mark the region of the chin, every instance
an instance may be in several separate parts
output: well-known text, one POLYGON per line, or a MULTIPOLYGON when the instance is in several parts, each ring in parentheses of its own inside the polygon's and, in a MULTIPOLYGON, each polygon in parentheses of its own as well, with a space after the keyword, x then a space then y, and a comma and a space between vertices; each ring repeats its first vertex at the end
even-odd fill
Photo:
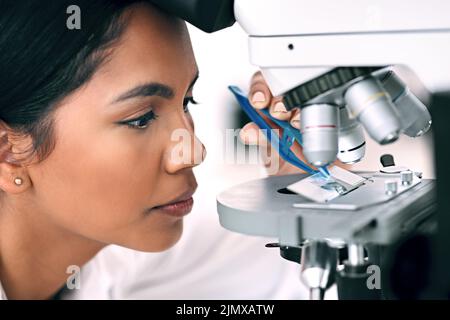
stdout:
POLYGON ((175 245, 180 239, 182 235, 183 231, 183 220, 181 219, 169 228, 164 230, 161 230, 156 236, 155 234, 149 235, 148 234, 142 237, 138 237, 138 239, 133 239, 133 243, 125 246, 131 249, 140 251, 145 252, 161 252, 169 249, 175 245))

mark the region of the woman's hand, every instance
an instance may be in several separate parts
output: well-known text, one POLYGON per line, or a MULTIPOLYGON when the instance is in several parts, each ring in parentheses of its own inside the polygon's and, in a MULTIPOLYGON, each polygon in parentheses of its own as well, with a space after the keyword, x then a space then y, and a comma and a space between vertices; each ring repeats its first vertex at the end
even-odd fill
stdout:
MULTIPOLYGON (((293 128, 300 129, 300 109, 297 108, 292 111, 287 111, 281 96, 273 97, 270 90, 261 73, 259 71, 252 76, 249 93, 249 99, 255 109, 260 109, 269 108, 270 113, 274 118, 285 121, 289 121, 293 128)), ((268 149, 261 152, 265 166, 268 170, 270 175, 280 175, 298 173, 303 171, 296 167, 286 162, 275 152, 271 152, 271 146, 263 134, 259 133, 259 128, 255 123, 251 122, 243 127, 240 133, 240 138, 245 144, 254 145, 258 145, 262 148, 268 149)), ((299 158, 305 161, 299 144, 295 143, 291 149, 299 158)), ((271 123, 274 128, 279 129, 275 124, 266 118, 267 122, 271 123)), ((280 134, 282 133, 280 128, 280 134)))

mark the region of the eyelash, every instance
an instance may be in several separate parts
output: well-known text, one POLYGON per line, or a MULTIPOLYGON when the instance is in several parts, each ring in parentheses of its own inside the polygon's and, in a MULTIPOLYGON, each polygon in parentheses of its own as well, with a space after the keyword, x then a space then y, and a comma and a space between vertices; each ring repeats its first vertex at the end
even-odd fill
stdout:
MULTIPOLYGON (((119 123, 126 125, 131 128, 136 129, 142 130, 147 128, 151 122, 157 119, 158 117, 152 110, 147 113, 137 118, 121 122, 119 123), (142 122, 144 122, 144 124, 138 124, 142 122)), ((198 104, 194 99, 193 97, 188 97, 183 100, 183 109, 185 113, 189 112, 188 105, 190 103, 194 104, 198 104)))
POLYGON ((186 97, 183 101, 183 109, 185 113, 189 112, 189 111, 188 107, 189 103, 196 105, 199 103, 192 97, 186 97))

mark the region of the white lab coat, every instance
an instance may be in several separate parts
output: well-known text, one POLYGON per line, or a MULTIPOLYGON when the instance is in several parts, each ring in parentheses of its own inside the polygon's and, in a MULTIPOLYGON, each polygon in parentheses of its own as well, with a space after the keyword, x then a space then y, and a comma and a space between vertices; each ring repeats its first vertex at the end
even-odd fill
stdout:
POLYGON ((103 250, 81 270, 81 289, 71 291, 64 295, 64 299, 303 299, 308 295, 298 278, 299 265, 281 258, 278 249, 268 249, 263 246, 272 240, 236 234, 224 229, 217 223, 217 213, 206 216, 194 211, 185 221, 185 232, 180 242, 171 249, 161 253, 143 253, 116 246, 111 246, 103 250))
MULTIPOLYGON (((306 291, 297 278, 297 266, 293 263, 282 260, 276 249, 267 249, 263 247, 265 241, 232 234, 218 237, 211 241, 204 240, 208 245, 202 247, 201 252, 189 251, 188 247, 196 244, 184 242, 178 247, 162 253, 143 253, 116 246, 111 246, 103 250, 81 270, 81 288, 77 290, 68 290, 62 295, 63 299, 250 299, 302 299, 306 297, 306 291)), ((7 300, 6 295, 0 282, 0 300, 7 300)))
POLYGON ((1 281, 0 283, 0 300, 7 300, 7 298, 2 286, 1 281))

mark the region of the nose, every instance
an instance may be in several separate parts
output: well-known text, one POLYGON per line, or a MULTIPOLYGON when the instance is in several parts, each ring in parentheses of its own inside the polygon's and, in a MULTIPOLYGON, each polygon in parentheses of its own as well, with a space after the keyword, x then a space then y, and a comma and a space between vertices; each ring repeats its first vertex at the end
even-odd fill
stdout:
POLYGON ((164 156, 164 164, 166 172, 170 174, 174 174, 181 170, 188 168, 192 168, 202 163, 206 156, 206 149, 203 144, 195 135, 192 127, 174 128, 170 134, 170 141, 164 156))

